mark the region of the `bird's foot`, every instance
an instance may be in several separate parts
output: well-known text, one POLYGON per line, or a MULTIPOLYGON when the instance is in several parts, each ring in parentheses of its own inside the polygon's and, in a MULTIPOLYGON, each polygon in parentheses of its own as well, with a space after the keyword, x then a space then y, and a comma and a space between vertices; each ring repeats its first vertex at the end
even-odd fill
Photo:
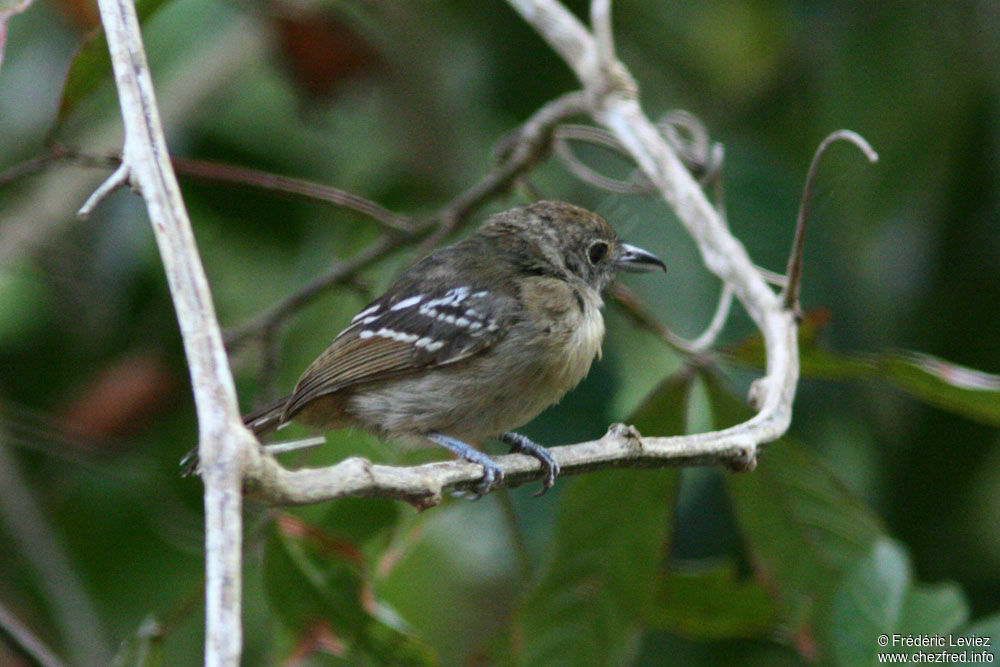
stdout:
POLYGON ((545 448, 523 435, 513 432, 505 432, 499 438, 500 442, 508 445, 512 453, 522 453, 536 458, 540 463, 545 475, 542 481, 542 489, 533 495, 540 496, 553 486, 555 479, 559 474, 560 468, 551 453, 545 448))
POLYGON ((475 495, 467 496, 471 500, 476 500, 489 492, 501 484, 504 478, 504 472, 497 463, 484 453, 459 440, 437 432, 431 432, 426 437, 433 442, 446 448, 465 460, 481 465, 483 469, 483 476, 481 482, 475 486, 475 495))

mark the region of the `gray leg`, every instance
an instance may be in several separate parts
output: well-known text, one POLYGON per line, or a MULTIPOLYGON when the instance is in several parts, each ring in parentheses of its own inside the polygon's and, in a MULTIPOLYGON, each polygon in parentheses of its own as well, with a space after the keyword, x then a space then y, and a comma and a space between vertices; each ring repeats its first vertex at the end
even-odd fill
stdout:
POLYGON ((503 480, 503 471, 496 463, 485 454, 465 443, 449 436, 434 431, 425 436, 430 440, 448 449, 467 461, 479 464, 483 467, 483 478, 476 488, 477 497, 484 495, 500 484, 503 480))
POLYGON ((558 464, 547 449, 539 445, 523 435, 513 432, 505 432, 498 438, 501 442, 510 446, 512 452, 522 453, 536 458, 540 463, 543 470, 546 474, 542 481, 543 487, 535 496, 543 495, 553 484, 560 471, 558 464))

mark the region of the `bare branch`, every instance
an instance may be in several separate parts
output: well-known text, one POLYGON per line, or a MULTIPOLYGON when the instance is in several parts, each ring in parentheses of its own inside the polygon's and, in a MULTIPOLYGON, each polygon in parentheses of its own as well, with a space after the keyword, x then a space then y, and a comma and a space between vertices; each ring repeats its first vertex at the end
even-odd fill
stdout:
POLYGON ((233 381, 207 283, 188 218, 170 162, 134 5, 130 0, 99 0, 99 10, 107 38, 124 124, 125 136, 121 174, 125 174, 145 199, 180 326, 191 377, 199 425, 199 453, 205 490, 206 534, 206 630, 205 663, 210 666, 239 664, 242 638, 241 621, 241 562, 242 524, 241 465, 242 451, 256 451, 256 440, 242 425, 233 381))
POLYGON ((393 212, 376 203, 352 193, 331 186, 302 179, 284 176, 249 168, 200 160, 174 157, 172 163, 177 173, 185 176, 196 177, 216 182, 225 182, 251 186, 272 191, 302 196, 307 198, 332 203, 356 211, 373 219, 389 231, 408 233, 413 230, 413 224, 410 218, 393 212))
POLYGON ((804 236, 812 197, 815 187, 815 179, 819 161, 831 144, 839 139, 852 143, 860 149, 871 163, 877 162, 878 155, 866 140, 855 132, 848 130, 839 130, 830 134, 821 142, 814 155, 807 173, 796 223, 795 233, 785 276, 787 280, 783 296, 784 307, 797 313, 799 308, 799 300, 802 272, 802 259, 804 244, 804 236))
POLYGON ((398 247, 403 240, 395 236, 383 236, 350 259, 338 263, 329 268, 326 273, 290 295, 250 321, 227 332, 225 339, 227 346, 235 346, 251 336, 257 335, 262 331, 271 329, 298 309, 319 297, 329 287, 350 281, 355 274, 382 259, 398 247))
MULTIPOLYGON (((471 491, 482 478, 482 466, 460 460, 405 467, 377 465, 358 457, 349 458, 330 468, 287 470, 268 456, 258 455, 248 465, 247 492, 263 502, 278 505, 309 504, 346 496, 376 496, 402 499, 421 509, 437 505, 448 490, 471 491)), ((549 448, 564 475, 610 468, 652 468, 725 463, 740 468, 754 452, 754 443, 738 437, 725 441, 694 436, 644 438, 632 427, 615 423, 600 440, 549 448)), ((492 457, 505 473, 504 487, 511 487, 542 478, 545 474, 537 459, 520 454, 492 457)))
POLYGON ((517 177, 539 162, 547 153, 554 127, 567 118, 584 112, 587 108, 585 95, 580 92, 571 92, 549 102, 532 115, 517 131, 504 141, 504 145, 500 150, 502 162, 481 180, 456 197, 431 218, 437 222, 438 228, 418 249, 417 256, 425 254, 458 226, 477 207, 491 197, 509 188, 517 177))
POLYGON ((81 207, 77 214, 80 219, 86 219, 99 204, 111 193, 127 183, 130 176, 130 171, 123 162, 91 195, 81 207))
POLYGON ((615 58, 614 42, 611 17, 611 0, 593 0, 591 4, 591 24, 594 37, 596 57, 601 66, 614 62, 615 58))

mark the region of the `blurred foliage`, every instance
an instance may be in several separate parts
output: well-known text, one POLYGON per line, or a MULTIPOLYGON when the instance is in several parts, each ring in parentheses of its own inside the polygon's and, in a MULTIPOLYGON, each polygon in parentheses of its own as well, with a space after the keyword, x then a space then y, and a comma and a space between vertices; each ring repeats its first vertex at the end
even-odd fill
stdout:
MULTIPOLYGON (((617 42, 653 118, 673 107, 693 111, 725 147, 726 208, 731 226, 760 266, 784 268, 802 181, 813 149, 829 131, 845 126, 866 136, 882 159, 865 167, 849 149, 833 150, 822 164, 806 248, 801 382, 791 432, 764 451, 755 472, 614 470, 563 479, 542 499, 521 488, 472 503, 451 499, 424 514, 388 500, 358 499, 279 511, 248 505, 245 568, 245 664, 522 663, 693 665, 871 664, 882 633, 992 637, 993 657, 1000 642, 1000 377, 994 303, 1000 299, 1000 50, 1000 9, 993 3, 770 2, 759 0, 684 3, 614 2, 617 42)), ((201 484, 177 476, 177 460, 195 443, 196 427, 176 324, 143 207, 130 192, 117 192, 84 224, 73 213, 106 172, 55 162, 0 187, 0 441, 8 457, 0 503, 0 602, 68 662, 84 664, 95 654, 122 664, 192 664, 203 651, 201 484), (97 627, 89 646, 73 645, 74 627, 97 627)), ((323 181, 416 216, 433 211, 485 173, 497 141, 542 104, 575 86, 571 74, 504 2, 282 2, 246 4, 198 0, 140 2, 149 58, 174 153, 323 181)), ((627 416, 646 434, 694 432, 731 425, 749 415, 741 400, 762 363, 759 343, 745 314, 732 316, 714 355, 686 361, 609 306, 605 355, 581 386, 524 431, 550 445, 593 438, 627 416)), ((225 185, 183 182, 184 192, 222 323, 237 326, 377 238, 374 223, 326 205, 225 185)), ((42 153, 52 140, 100 155, 119 148, 117 106, 91 1, 37 0, 9 20, 0 78, 0 173, 42 153)), ((667 207, 655 198, 610 195, 578 182, 552 160, 530 174, 538 192, 596 209, 631 242, 659 253, 671 267, 666 277, 627 280, 647 308, 680 335, 695 335, 711 316, 719 288, 667 207)), ((232 359, 245 408, 293 384, 300 371, 413 254, 403 249, 298 311, 279 331, 274 378, 261 371, 262 345, 234 349, 232 359)), ((435 459, 439 452, 406 450, 355 433, 330 433, 326 447, 286 457, 290 465, 321 465, 354 454, 397 465, 435 459)), ((629 168, 607 150, 573 146, 591 167, 621 177, 629 168)), ((12 638, 0 629, 0 664, 23 657, 12 638)), ((490 203, 475 217, 525 200, 516 192, 490 203)))

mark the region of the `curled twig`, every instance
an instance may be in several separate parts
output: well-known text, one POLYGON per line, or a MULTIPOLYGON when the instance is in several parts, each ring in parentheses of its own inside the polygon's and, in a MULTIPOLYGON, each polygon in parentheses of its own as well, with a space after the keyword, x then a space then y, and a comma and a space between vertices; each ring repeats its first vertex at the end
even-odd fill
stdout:
POLYGON ((725 284, 721 287, 719 299, 712 317, 705 330, 693 339, 687 339, 672 332, 647 310, 633 291, 618 282, 610 287, 609 292, 615 303, 638 325, 653 332, 669 345, 684 354, 695 357, 702 355, 713 345, 723 328, 731 310, 733 294, 731 288, 725 284))
POLYGON ((624 150, 608 131, 585 125, 568 124, 559 126, 554 133, 554 151, 566 168, 579 179, 595 187, 619 194, 631 195, 636 194, 645 194, 655 191, 647 181, 643 182, 629 182, 609 177, 599 173, 577 158, 570 145, 571 140, 584 142, 602 146, 618 153, 627 159, 624 150))
MULTIPOLYGON (((665 113, 655 125, 702 187, 716 184, 715 200, 718 207, 721 203, 722 195, 721 173, 724 153, 723 144, 710 142, 707 130, 702 122, 691 113, 683 110, 675 110, 665 113)), ((628 152, 618 139, 609 131, 586 125, 565 124, 558 127, 554 133, 554 147, 557 155, 563 163, 575 176, 596 187, 620 194, 649 194, 657 191, 641 171, 636 170, 628 181, 611 178, 597 172, 577 158, 570 145, 570 141, 578 141, 601 146, 619 154, 624 158, 630 159, 628 152)))
POLYGON ((806 225, 810 210, 811 199, 815 189, 815 180, 820 158, 824 155, 828 147, 837 140, 845 140, 857 146, 871 163, 877 162, 878 155, 866 140, 858 134, 849 130, 838 130, 827 136, 819 145, 810 164, 803 189, 803 193, 797 218, 795 232, 786 272, 787 283, 783 293, 783 305, 788 310, 798 313, 802 273, 802 258, 806 225))

